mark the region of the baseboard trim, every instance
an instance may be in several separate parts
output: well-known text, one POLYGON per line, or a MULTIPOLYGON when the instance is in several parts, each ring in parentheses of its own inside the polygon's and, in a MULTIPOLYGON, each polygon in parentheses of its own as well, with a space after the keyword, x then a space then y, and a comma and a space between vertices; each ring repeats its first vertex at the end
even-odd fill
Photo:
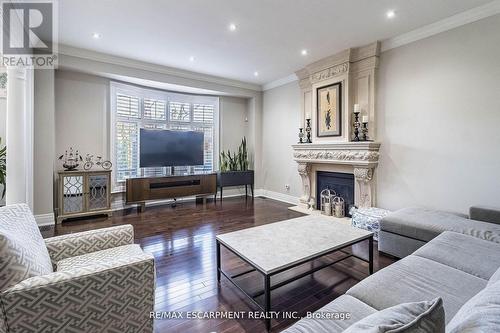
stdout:
POLYGON ((299 198, 297 197, 281 193, 267 190, 264 189, 260 189, 256 191, 256 196, 269 198, 275 200, 295 205, 299 205, 299 198))
POLYGON ((46 226, 55 225, 55 217, 53 213, 49 213, 47 214, 42 214, 36 215, 34 216, 38 226, 40 227, 42 226, 46 226))

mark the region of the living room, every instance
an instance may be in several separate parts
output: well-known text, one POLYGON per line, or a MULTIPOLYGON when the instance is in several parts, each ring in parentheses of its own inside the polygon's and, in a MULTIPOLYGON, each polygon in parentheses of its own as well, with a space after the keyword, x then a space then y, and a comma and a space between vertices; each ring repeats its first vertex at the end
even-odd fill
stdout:
POLYGON ((42 1, 2 1, 2 65, 0 71, 0 332, 7 332, 445 332, 500 332, 500 249, 499 156, 494 148, 500 141, 496 120, 500 120, 500 0, 348 1, 223 1, 46 0, 42 1))

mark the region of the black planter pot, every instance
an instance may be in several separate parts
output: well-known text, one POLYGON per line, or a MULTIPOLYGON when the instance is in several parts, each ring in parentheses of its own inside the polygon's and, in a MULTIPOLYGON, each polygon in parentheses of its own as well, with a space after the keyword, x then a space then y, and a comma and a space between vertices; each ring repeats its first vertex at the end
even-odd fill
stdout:
POLYGON ((220 189, 221 195, 221 201, 222 199, 223 187, 240 186, 245 186, 245 192, 248 196, 248 190, 247 186, 250 185, 252 196, 253 197, 254 174, 254 170, 249 170, 245 171, 233 171, 217 172, 217 185, 220 189))

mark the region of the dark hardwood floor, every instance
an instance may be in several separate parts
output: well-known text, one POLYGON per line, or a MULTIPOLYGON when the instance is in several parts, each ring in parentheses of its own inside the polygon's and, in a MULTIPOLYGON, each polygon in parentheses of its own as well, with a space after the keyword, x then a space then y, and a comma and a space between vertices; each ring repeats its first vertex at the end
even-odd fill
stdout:
MULTIPOLYGON (((81 219, 67 222, 48 230, 43 230, 44 237, 88 230, 123 224, 133 224, 135 231, 135 241, 142 246, 145 251, 154 255, 157 269, 156 311, 254 311, 258 310, 239 290, 223 278, 219 287, 216 282, 215 237, 218 234, 301 216, 301 214, 288 210, 286 204, 269 199, 257 198, 253 201, 242 198, 229 198, 221 202, 208 202, 206 206, 200 203, 188 202, 182 203, 173 208, 168 205, 164 206, 149 207, 143 214, 134 209, 116 212, 112 218, 81 219)), ((368 268, 366 263, 352 258, 319 271, 273 291, 272 296, 273 311, 298 311, 302 316, 308 311, 314 311, 341 295, 352 286, 367 276, 368 268)), ((155 332, 265 332, 264 322, 260 320, 241 320, 217 319, 203 320, 170 319, 155 321, 155 332)), ((236 273, 246 270, 245 264, 223 249, 222 254, 222 264, 225 270, 236 273)), ((249 291, 257 291, 263 288, 263 278, 257 273, 251 273, 240 278, 242 287, 249 291)), ((392 263, 394 260, 378 254, 375 241, 374 261, 375 271, 392 263)), ((277 332, 291 325, 295 320, 287 319, 273 320, 273 332, 277 332)), ((273 283, 311 267, 309 263, 305 267, 298 267, 277 277, 273 283)), ((358 254, 365 255, 368 245, 363 243, 352 249, 358 254)), ((337 256, 333 255, 319 260, 311 265, 333 259, 337 256)))

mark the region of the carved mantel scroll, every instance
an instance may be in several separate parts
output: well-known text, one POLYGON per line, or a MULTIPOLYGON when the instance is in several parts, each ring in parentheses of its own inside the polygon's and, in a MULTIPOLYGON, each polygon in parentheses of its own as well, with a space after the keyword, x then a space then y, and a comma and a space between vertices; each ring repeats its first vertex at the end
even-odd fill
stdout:
POLYGON ((348 142, 346 143, 318 144, 305 144, 293 145, 294 152, 293 153, 294 159, 298 164, 298 170, 302 180, 302 195, 300 199, 300 207, 308 209, 314 209, 315 202, 314 191, 316 179, 312 172, 312 166, 331 165, 344 165, 352 166, 352 172, 355 178, 355 204, 359 207, 370 207, 375 205, 375 194, 374 174, 379 158, 379 152, 380 144, 372 142, 348 142))
POLYGON ((364 168, 354 167, 355 186, 355 202, 358 207, 371 207, 374 203, 373 194, 374 186, 372 186, 373 174, 373 168, 364 168))
POLYGON ((300 176, 301 176, 303 188, 302 189, 302 193, 303 193, 299 200, 301 204, 305 207, 309 207, 310 201, 311 188, 310 187, 310 178, 311 165, 307 163, 303 163, 299 162, 298 165, 298 171, 300 176))

